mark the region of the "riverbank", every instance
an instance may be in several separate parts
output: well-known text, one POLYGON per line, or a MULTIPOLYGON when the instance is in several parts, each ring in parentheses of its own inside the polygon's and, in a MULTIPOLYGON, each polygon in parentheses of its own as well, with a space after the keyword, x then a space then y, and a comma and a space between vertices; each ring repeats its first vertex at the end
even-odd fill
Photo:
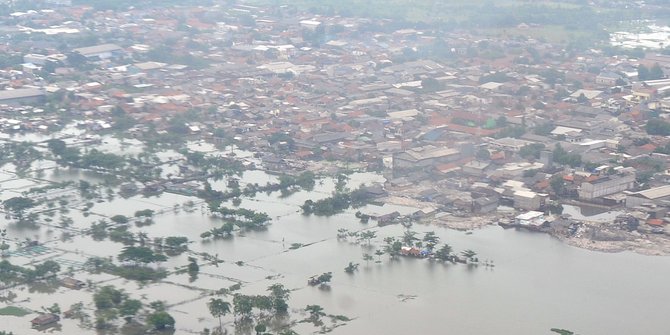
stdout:
MULTIPOLYGON (((546 233, 571 246, 594 251, 613 253, 628 251, 644 255, 659 256, 670 256, 670 238, 663 234, 643 234, 636 231, 630 232, 614 228, 602 222, 580 222, 580 227, 575 234, 569 234, 565 231, 549 227, 532 230, 541 233, 546 233)), ((436 218, 431 219, 428 223, 459 231, 478 230, 490 225, 497 225, 501 222, 510 222, 513 216, 510 212, 477 216, 462 217, 449 214, 436 218)))

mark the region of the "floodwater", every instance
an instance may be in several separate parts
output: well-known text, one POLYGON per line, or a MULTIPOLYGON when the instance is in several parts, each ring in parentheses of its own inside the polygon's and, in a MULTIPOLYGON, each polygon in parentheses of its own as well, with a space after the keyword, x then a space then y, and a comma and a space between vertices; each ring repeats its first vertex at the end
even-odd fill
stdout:
POLYGON ((610 44, 614 46, 618 46, 626 48, 639 48, 657 50, 668 46, 668 41, 670 38, 670 26, 652 24, 642 29, 638 29, 635 31, 615 32, 611 34, 610 40, 610 44))
MULTIPOLYGON (((298 207, 307 199, 319 199, 329 196, 334 186, 333 180, 325 179, 311 191, 301 191, 283 198, 277 193, 258 193, 254 199, 243 198, 240 207, 267 212, 274 220, 266 230, 240 233, 229 239, 200 241, 199 234, 221 223, 195 198, 171 194, 148 198, 137 196, 125 199, 117 196, 111 202, 95 203, 89 221, 118 214, 132 216, 135 211, 149 208, 161 212, 150 226, 129 225, 132 232, 144 232, 151 238, 162 236, 186 236, 190 239, 189 250, 215 255, 224 262, 215 266, 201 261, 200 275, 192 282, 187 274, 173 274, 161 282, 143 285, 106 275, 94 275, 76 271, 74 277, 103 285, 115 285, 141 301, 166 300, 177 323, 177 334, 196 333, 204 328, 215 328, 219 322, 208 313, 204 292, 188 286, 214 291, 240 282, 244 294, 264 294, 268 286, 278 282, 293 290, 290 302, 292 320, 299 321, 307 316, 300 310, 309 304, 320 304, 327 314, 348 316, 352 320, 332 330, 332 334, 551 334, 549 328, 563 328, 587 335, 612 334, 668 334, 664 319, 670 307, 670 291, 665 288, 670 277, 670 257, 643 256, 627 252, 611 254, 574 248, 543 234, 489 227, 468 233, 416 224, 411 228, 420 234, 433 230, 457 252, 467 249, 475 250, 481 260, 494 260, 495 268, 448 264, 409 258, 390 260, 385 256, 366 263, 361 255, 381 249, 383 237, 403 235, 405 228, 398 225, 379 228, 372 222, 362 225, 354 215, 355 209, 331 217, 303 216, 298 207), (374 229, 378 235, 370 245, 336 240, 338 228, 353 230, 374 229), (311 275, 333 271, 333 281, 329 291, 305 284, 311 275), (342 270, 349 262, 360 263, 359 270, 352 276, 342 270)), ((90 256, 115 256, 123 246, 110 241, 93 241, 84 235, 61 240, 57 231, 49 239, 43 226, 39 231, 22 234, 44 235, 49 251, 36 259, 63 259, 76 265, 90 256)), ((21 287, 11 290, 18 295, 11 304, 37 311, 58 301, 63 309, 82 300, 92 314, 91 292, 53 288, 53 293, 46 295, 21 287)), ((36 313, 21 318, 0 316, 0 328, 20 334, 38 334, 29 328, 29 322, 36 313)), ((241 184, 272 181, 277 178, 259 171, 248 171, 241 176, 241 184)), ((75 320, 63 320, 61 334, 96 334, 95 330, 79 329, 75 320)), ((355 174, 350 177, 349 187, 354 188, 363 182, 382 181, 379 175, 355 174)), ((168 269, 186 265, 188 254, 172 257, 163 266, 168 269)), ((301 322, 295 329, 301 334, 316 333, 320 328, 301 322)), ((9 258, 15 264, 27 264, 36 257, 16 255, 9 258)), ((571 208, 565 208, 573 216, 598 214, 571 208)), ((226 327, 233 333, 233 319, 230 315, 223 318, 226 327)), ((226 189, 224 180, 212 184, 215 189, 226 189)), ((75 221, 88 219, 73 210, 75 221)), ((0 219, 0 228, 10 225, 9 221, 0 219)), ((21 232, 9 226, 10 235, 21 232)), ((326 319, 326 326, 334 325, 326 319)), ((74 224, 81 229, 86 225, 74 224)))

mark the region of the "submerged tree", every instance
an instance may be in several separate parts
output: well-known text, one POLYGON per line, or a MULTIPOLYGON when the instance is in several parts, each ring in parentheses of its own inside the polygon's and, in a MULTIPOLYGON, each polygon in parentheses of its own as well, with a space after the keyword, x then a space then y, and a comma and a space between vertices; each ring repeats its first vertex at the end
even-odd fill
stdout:
POLYGON ((218 317, 220 326, 218 327, 221 331, 223 330, 222 326, 222 322, 221 318, 230 312, 230 307, 231 307, 230 303, 217 298, 211 298, 207 305, 212 316, 218 317))
POLYGON ((344 271, 347 273, 352 274, 357 270, 359 265, 358 263, 354 264, 353 262, 349 262, 348 266, 346 267, 345 267, 344 271))

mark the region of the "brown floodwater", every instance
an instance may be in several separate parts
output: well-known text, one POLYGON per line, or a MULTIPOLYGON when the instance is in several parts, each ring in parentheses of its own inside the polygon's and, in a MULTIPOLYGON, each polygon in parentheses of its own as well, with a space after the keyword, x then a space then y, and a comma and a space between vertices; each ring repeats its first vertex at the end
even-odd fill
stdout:
MULTIPOLYGON (((590 251, 571 247, 547 235, 490 227, 467 233, 438 227, 415 224, 412 229, 420 233, 433 230, 457 252, 467 249, 474 249, 482 260, 494 260, 495 268, 448 264, 409 258, 390 260, 385 255, 366 264, 362 255, 381 247, 385 236, 401 236, 405 229, 401 226, 375 227, 374 223, 362 224, 354 216, 354 210, 330 217, 303 216, 298 207, 306 200, 327 197, 333 188, 333 180, 326 180, 312 192, 301 191, 282 199, 278 193, 260 193, 253 199, 243 199, 241 207, 267 212, 275 220, 266 230, 240 233, 230 239, 201 241, 199 234, 220 224, 195 198, 169 194, 151 198, 135 197, 97 204, 90 210, 98 216, 131 215, 137 210, 148 208, 164 212, 154 218, 154 224, 143 227, 130 226, 133 232, 145 232, 150 238, 162 236, 187 236, 192 242, 188 247, 193 251, 216 255, 224 262, 217 266, 201 264, 201 274, 192 283, 187 274, 173 274, 164 281, 143 286, 119 278, 75 272, 75 277, 105 285, 114 285, 147 302, 159 299, 167 301, 177 322, 177 334, 186 334, 217 326, 219 321, 209 314, 202 291, 187 288, 191 286, 212 290, 242 283, 241 293, 262 294, 269 285, 278 282, 293 290, 290 302, 292 321, 307 317, 300 310, 309 304, 320 304, 327 314, 347 316, 353 320, 332 330, 332 334, 550 334, 549 328, 563 328, 587 335, 635 334, 666 335, 667 329, 664 319, 670 307, 670 290, 665 288, 670 277, 670 257, 652 257, 626 252, 613 254, 590 251), (336 240, 338 228, 353 230, 374 229, 379 236, 372 241, 372 246, 336 240), (333 271, 332 285, 328 290, 307 286, 307 277, 328 271, 333 271), (360 263, 359 270, 351 276, 342 270, 349 262, 360 263), (190 201, 197 203, 187 211, 184 204, 190 201), (292 244, 303 244, 300 248, 290 250, 292 244)), ((82 262, 89 256, 115 256, 123 246, 109 241, 95 241, 81 235, 63 241, 57 229, 49 235, 44 227, 34 231, 18 230, 3 218, 0 227, 10 227, 10 234, 43 237, 53 252, 39 257, 47 258, 53 256, 73 262, 82 262)), ((36 310, 57 302, 63 307, 83 300, 92 312, 90 291, 74 291, 59 287, 46 295, 24 286, 12 290, 17 296, 10 304, 36 310)), ((28 326, 35 313, 24 317, 0 316, 0 328, 20 334, 38 334, 28 326)), ((59 334, 96 334, 93 330, 79 329, 76 321, 64 320, 59 334)), ((243 176, 242 183, 258 181, 261 185, 275 178, 259 172, 249 172, 243 176)), ((187 264, 187 253, 172 258, 163 265, 169 269, 187 264)), ((351 178, 350 187, 380 177, 360 174, 351 178)), ((301 334, 314 333, 319 329, 305 322, 294 328, 301 334)), ((26 264, 32 258, 12 255, 11 262, 26 264)), ((224 321, 231 334, 234 329, 232 316, 225 316, 224 321)), ((88 219, 75 212, 76 221, 88 219)), ((226 188, 224 180, 215 186, 226 188)))

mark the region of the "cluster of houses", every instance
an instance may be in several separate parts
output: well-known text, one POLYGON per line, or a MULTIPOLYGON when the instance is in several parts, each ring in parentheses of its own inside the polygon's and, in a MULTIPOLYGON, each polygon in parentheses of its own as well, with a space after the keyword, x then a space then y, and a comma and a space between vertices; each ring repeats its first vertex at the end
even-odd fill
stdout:
POLYGON ((317 15, 299 11, 294 6, 260 7, 239 4, 211 7, 130 8, 124 11, 103 11, 66 2, 50 3, 50 9, 18 13, 4 20, 11 32, 0 38, 0 49, 8 55, 20 55, 21 62, 0 70, 0 116, 12 120, 13 131, 28 131, 37 125, 46 132, 61 121, 53 109, 75 117, 93 131, 113 131, 130 117, 138 124, 123 130, 140 139, 151 131, 218 140, 229 136, 263 154, 262 161, 268 170, 305 169, 304 160, 337 160, 359 163, 370 169, 383 170, 388 178, 385 188, 390 192, 434 204, 438 208, 456 213, 491 213, 501 205, 524 211, 546 211, 551 202, 567 198, 607 206, 625 206, 645 213, 648 224, 665 227, 665 171, 661 168, 670 161, 660 150, 670 141, 664 136, 651 136, 644 130, 648 120, 663 119, 670 110, 670 79, 640 80, 637 70, 642 66, 670 69, 670 57, 649 50, 644 57, 608 54, 599 50, 567 51, 562 44, 521 36, 492 37, 473 32, 443 32, 430 28, 396 28, 387 20, 317 15), (11 109, 28 104, 36 107, 24 113, 11 109))

